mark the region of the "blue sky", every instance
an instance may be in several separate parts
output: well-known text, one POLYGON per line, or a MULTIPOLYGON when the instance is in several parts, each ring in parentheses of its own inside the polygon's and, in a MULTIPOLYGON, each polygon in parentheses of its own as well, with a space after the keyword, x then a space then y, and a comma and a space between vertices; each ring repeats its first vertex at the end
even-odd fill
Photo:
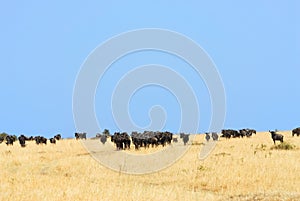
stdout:
MULTIPOLYGON (((237 129, 247 127, 263 130, 275 129, 288 130, 300 125, 299 109, 300 89, 299 79, 300 69, 300 1, 250 1, 246 3, 239 1, 193 1, 185 2, 176 1, 90 1, 69 3, 60 1, 43 2, 37 1, 9 1, 0 3, 0 20, 1 24, 0 41, 0 72, 1 78, 0 131, 14 134, 39 135, 51 136, 60 132, 64 137, 71 136, 76 131, 72 110, 72 98, 74 85, 82 64, 91 51, 106 40, 118 34, 135 29, 150 28, 158 28, 167 29, 181 33, 198 43, 210 56, 216 65, 222 78, 226 92, 226 118, 224 127, 237 129)), ((109 110, 109 97, 118 77, 127 70, 119 70, 118 65, 135 67, 139 65, 154 63, 171 66, 176 70, 183 62, 169 55, 153 51, 135 53, 115 63, 102 81, 107 84, 98 87, 95 97, 97 118, 101 127, 114 131, 118 129, 109 110)), ((148 112, 151 105, 161 104, 169 114, 164 130, 177 131, 180 111, 173 95, 161 88, 145 87, 133 97, 130 106, 133 120, 140 126, 145 126, 149 123, 148 112)), ((189 70, 179 73, 187 78, 193 86, 197 85, 195 92, 200 99, 199 104, 201 119, 199 133, 207 130, 210 117, 210 103, 207 90, 202 80, 194 81, 193 74, 189 70)))

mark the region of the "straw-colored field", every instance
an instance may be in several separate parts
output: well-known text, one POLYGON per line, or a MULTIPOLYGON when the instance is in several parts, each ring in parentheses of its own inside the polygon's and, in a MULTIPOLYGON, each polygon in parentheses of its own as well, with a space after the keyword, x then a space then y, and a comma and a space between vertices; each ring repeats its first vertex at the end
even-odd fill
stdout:
POLYGON ((190 149, 180 160, 170 167, 156 173, 141 175, 129 175, 114 171, 104 167, 91 157, 79 141, 73 140, 66 140, 58 141, 56 145, 37 146, 34 142, 27 142, 27 147, 23 148, 17 143, 12 147, 8 147, 4 143, 0 144, 0 200, 101 200, 129 200, 222 200, 300 200, 300 137, 292 137, 290 132, 283 132, 286 141, 297 146, 296 150, 271 150, 273 143, 269 133, 262 132, 248 139, 232 139, 228 140, 221 138, 217 145, 207 159, 200 161, 198 157, 199 151, 203 147, 204 135, 198 135, 190 149))

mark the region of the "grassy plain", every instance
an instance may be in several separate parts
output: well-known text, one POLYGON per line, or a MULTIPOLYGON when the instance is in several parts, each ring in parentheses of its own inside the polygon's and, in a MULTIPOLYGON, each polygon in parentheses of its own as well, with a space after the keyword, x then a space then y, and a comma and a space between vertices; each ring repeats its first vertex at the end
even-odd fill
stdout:
MULTIPOLYGON (((73 139, 58 141, 56 145, 51 144, 38 146, 33 142, 27 142, 27 146, 23 148, 17 143, 13 146, 6 146, 5 143, 0 144, 0 200, 31 200, 103 200, 116 201, 125 200, 129 201, 148 200, 269 200, 300 200, 300 137, 292 137, 290 131, 281 132, 285 136, 283 140, 296 146, 295 150, 272 150, 273 142, 268 132, 260 132, 250 138, 228 140, 221 138, 212 152, 205 160, 199 160, 198 155, 205 143, 204 135, 197 135, 187 153, 173 165, 161 171, 155 173, 142 175, 130 175, 114 171, 99 164, 85 149, 80 142, 73 139)), ((132 148, 130 152, 142 154, 151 152, 160 148, 152 148, 145 150, 136 151, 132 148)))

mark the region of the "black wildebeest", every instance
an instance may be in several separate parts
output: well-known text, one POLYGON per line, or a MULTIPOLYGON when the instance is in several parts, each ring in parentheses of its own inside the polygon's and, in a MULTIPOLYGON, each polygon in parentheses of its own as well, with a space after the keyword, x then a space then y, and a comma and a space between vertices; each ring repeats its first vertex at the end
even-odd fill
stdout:
POLYGON ((139 133, 134 131, 134 132, 131 133, 131 138, 136 150, 137 150, 141 147, 144 147, 145 149, 150 147, 150 144, 153 148, 154 146, 156 147, 160 145, 165 146, 172 143, 172 141, 176 143, 177 139, 173 138, 173 133, 167 131, 163 132, 157 131, 156 132, 150 131, 144 131, 143 133, 139 133))
POLYGON ((18 139, 21 146, 21 147, 25 147, 26 146, 25 141, 29 138, 25 137, 23 134, 19 136, 18 139))
POLYGON ((126 132, 122 132, 119 137, 120 137, 121 143, 123 143, 123 145, 121 145, 125 148, 123 149, 130 149, 131 142, 130 137, 126 132))
POLYGON ((249 132, 252 134, 256 134, 256 130, 254 129, 248 129, 248 133, 249 132))
POLYGON ((162 136, 160 132, 144 131, 143 133, 133 132, 131 134, 131 138, 136 150, 137 150, 141 147, 144 147, 145 149, 150 147, 151 144, 153 146, 151 147, 157 146, 160 144, 164 145, 166 143, 161 140, 161 138, 162 136))
POLYGON ((36 144, 47 144, 47 138, 46 138, 42 136, 36 136, 35 138, 36 144))
POLYGON ((61 135, 62 134, 58 134, 54 136, 54 139, 59 140, 62 138, 61 135))
POLYGON ((134 130, 131 134, 131 138, 136 150, 138 150, 142 145, 142 140, 140 136, 141 136, 141 134, 135 131, 134 130))
POLYGON ((130 139, 129 135, 125 132, 119 133, 121 132, 115 132, 114 135, 111 136, 111 141, 115 143, 117 150, 130 149, 131 140, 130 139))
POLYGON ((6 138, 6 144, 9 145, 13 145, 13 143, 15 140, 14 136, 11 135, 7 135, 6 138))
POLYGON ((243 137, 243 135, 236 130, 230 129, 224 129, 220 132, 222 133, 221 137, 224 137, 228 139, 232 137, 234 138, 239 137, 243 137))
POLYGON ((205 138, 208 143, 210 139, 210 137, 209 133, 205 133, 206 137, 205 135, 205 138))
POLYGON ((100 134, 99 138, 100 136, 100 142, 104 145, 106 143, 107 139, 107 135, 103 134, 103 135, 100 134))
POLYGON ((188 134, 180 133, 180 139, 181 137, 184 143, 185 146, 187 144, 189 140, 189 135, 191 134, 188 134))
POLYGON ((248 129, 243 129, 239 130, 239 132, 242 137, 246 136, 247 137, 251 137, 252 136, 252 132, 248 129))
POLYGON ((171 144, 173 137, 173 133, 167 131, 162 133, 162 138, 164 138, 164 140, 165 140, 167 144, 171 144))
POLYGON ((163 137, 159 139, 155 136, 151 136, 153 137, 149 137, 143 140, 147 141, 146 144, 148 144, 144 147, 149 147, 150 143, 152 147, 157 146, 160 144, 163 146, 165 146, 166 142, 165 139, 166 141, 165 137, 163 137))
POLYGON ((294 129, 293 128, 292 133, 293 138, 295 134, 296 135, 299 136, 300 134, 300 127, 294 129))
POLYGON ((148 139, 145 132, 143 133, 139 133, 135 131, 134 130, 131 134, 131 138, 136 150, 140 149, 139 148, 144 146, 146 148, 148 143, 148 139))
POLYGON ((56 144, 56 138, 51 138, 49 139, 50 143, 55 144, 56 144))
POLYGON ((4 137, 0 136, 0 144, 4 141, 4 137))
POLYGON ((212 135, 213 141, 217 141, 219 137, 217 133, 216 132, 212 132, 212 135))
POLYGON ((222 133, 221 137, 225 137, 227 139, 231 138, 231 132, 232 134, 231 130, 226 130, 224 129, 220 132, 222 133))
POLYGON ((256 130, 247 128, 245 129, 243 129, 239 130, 242 137, 247 136, 245 137, 250 137, 254 134, 256 134, 256 130))
POLYGON ((276 131, 270 131, 269 129, 269 131, 271 134, 271 136, 273 140, 274 143, 274 145, 276 140, 281 142, 282 144, 283 140, 283 137, 285 137, 281 134, 277 134, 276 131))
POLYGON ((88 139, 86 137, 86 133, 80 133, 76 132, 75 135, 76 140, 81 139, 88 139))

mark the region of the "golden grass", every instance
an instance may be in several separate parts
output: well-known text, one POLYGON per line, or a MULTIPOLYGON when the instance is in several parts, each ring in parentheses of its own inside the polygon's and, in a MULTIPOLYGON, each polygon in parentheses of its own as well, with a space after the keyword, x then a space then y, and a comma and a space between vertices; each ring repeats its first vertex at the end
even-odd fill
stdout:
MULTIPOLYGON (((172 166, 156 173, 141 175, 129 175, 114 171, 104 167, 91 157, 79 141, 73 140, 66 140, 58 141, 56 145, 37 146, 34 142, 28 142, 27 148, 21 148, 17 142, 13 147, 8 147, 4 143, 0 144, 0 200, 111 200, 148 200, 272 200, 300 200, 300 137, 292 137, 290 132, 283 132, 284 140, 296 146, 296 150, 270 150, 273 145, 269 132, 261 132, 249 139, 220 139, 212 153, 204 160, 197 159, 204 142, 204 135, 197 136, 188 152, 172 166)), ((158 149, 136 151, 132 148, 131 153, 149 153, 158 149)))

